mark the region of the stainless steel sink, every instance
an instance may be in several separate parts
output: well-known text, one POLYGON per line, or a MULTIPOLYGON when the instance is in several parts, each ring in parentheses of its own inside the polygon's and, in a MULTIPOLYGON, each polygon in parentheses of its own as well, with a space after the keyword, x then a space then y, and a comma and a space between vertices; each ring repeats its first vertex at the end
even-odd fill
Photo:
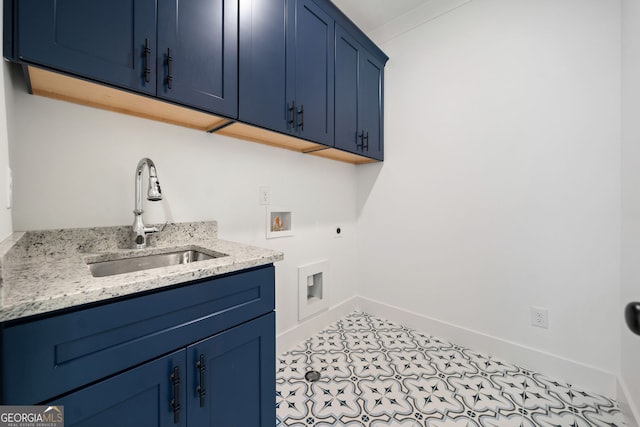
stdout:
POLYGON ((213 259, 225 256, 227 255, 214 252, 206 253, 195 250, 183 250, 173 252, 132 257, 112 260, 87 263, 91 273, 95 277, 102 277, 156 268, 184 264, 213 259))

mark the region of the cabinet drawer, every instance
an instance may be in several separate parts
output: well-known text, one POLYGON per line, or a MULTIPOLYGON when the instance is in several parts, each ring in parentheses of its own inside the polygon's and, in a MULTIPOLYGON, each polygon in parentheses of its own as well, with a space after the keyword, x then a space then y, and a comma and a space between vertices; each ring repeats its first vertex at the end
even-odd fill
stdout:
POLYGON ((257 317, 274 309, 275 291, 274 266, 266 266, 258 269, 198 282, 172 289, 13 326, 5 327, 2 333, 2 399, 4 404, 35 404, 55 397, 159 356, 257 317))

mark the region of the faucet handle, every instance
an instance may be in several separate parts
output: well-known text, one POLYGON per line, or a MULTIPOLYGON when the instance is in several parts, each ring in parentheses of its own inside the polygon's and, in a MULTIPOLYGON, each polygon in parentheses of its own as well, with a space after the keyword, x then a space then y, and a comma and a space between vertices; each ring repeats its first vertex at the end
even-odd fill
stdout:
POLYGON ((143 226, 142 233, 136 233, 135 229, 133 232, 135 234, 134 241, 134 248, 141 249, 147 246, 147 235, 150 234, 161 232, 163 231, 168 223, 168 221, 163 224, 159 226, 143 226))
POLYGON ((168 223, 168 221, 163 224, 159 226, 156 225, 152 226, 145 226, 144 229, 144 233, 146 234, 162 232, 165 228, 168 223))

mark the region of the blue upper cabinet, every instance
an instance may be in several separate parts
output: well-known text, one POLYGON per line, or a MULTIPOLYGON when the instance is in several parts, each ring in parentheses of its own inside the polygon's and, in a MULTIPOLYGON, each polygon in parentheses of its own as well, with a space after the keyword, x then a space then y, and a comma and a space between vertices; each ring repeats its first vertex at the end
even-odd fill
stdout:
POLYGON ((287 57, 286 38, 286 17, 287 3, 295 0, 240 0, 239 61, 239 120, 268 129, 286 133, 293 129, 289 122, 289 108, 293 98, 292 91, 287 85, 286 61, 287 57))
MULTIPOLYGON (((360 93, 359 102, 359 122, 362 130, 360 144, 365 155, 379 160, 383 160, 383 74, 384 65, 372 55, 367 52, 361 56, 360 77, 359 89, 360 93)), ((358 142, 356 146, 358 149, 358 142)))
POLYGON ((4 0, 3 52, 6 59, 28 65, 29 88, 33 93, 141 116, 356 164, 383 160, 383 79, 387 56, 329 0, 4 0), (82 79, 153 98, 154 111, 150 112, 148 99, 139 103, 120 91, 85 83, 82 79), (80 78, 74 80, 55 72, 80 78), (209 114, 195 115, 193 109, 209 114))
POLYGON ((383 160, 383 70, 384 66, 382 62, 364 48, 359 42, 340 26, 336 24, 335 91, 336 95, 335 104, 335 146, 344 150, 370 157, 379 160, 383 160))
MULTIPOLYGON (((348 159, 337 154, 344 151, 356 154, 349 161, 365 163, 367 159, 383 160, 383 85, 384 65, 388 58, 328 0, 240 0, 239 86, 240 100, 238 117, 240 121, 321 144, 307 151, 330 158, 348 159), (340 150, 326 150, 329 146, 340 150)), ((248 137, 252 140, 260 140, 259 134, 240 129, 236 134, 232 125, 225 133, 232 136, 248 137)))
POLYGON ((361 130, 358 118, 359 112, 359 76, 360 58, 363 52, 359 44, 339 26, 336 26, 336 35, 335 76, 335 146, 349 151, 356 152, 361 130))
POLYGON ((231 117, 237 117, 238 99, 237 95, 238 51, 238 0, 191 0, 187 1, 167 0, 159 0, 158 5, 158 30, 157 69, 159 70, 157 82, 157 96, 161 98, 231 117))
POLYGON ((334 101, 334 19, 312 0, 296 0, 295 5, 295 18, 292 24, 294 29, 289 39, 288 46, 292 46, 293 58, 290 58, 289 74, 295 74, 295 132, 305 139, 331 146, 335 138, 333 133, 334 119, 333 115, 334 101))
POLYGON ((239 120, 268 129, 289 134, 326 145, 333 145, 333 99, 334 19, 312 0, 241 0, 240 11, 240 97, 239 120))
POLYGON ((176 0, 13 0, 17 13, 17 51, 19 60, 168 100, 179 104, 230 117, 237 117, 237 78, 238 0, 192 0, 180 2, 176 0))
POLYGON ((155 49, 156 43, 156 2, 152 0, 20 0, 18 4, 18 59, 145 93, 155 95, 156 89, 155 49))

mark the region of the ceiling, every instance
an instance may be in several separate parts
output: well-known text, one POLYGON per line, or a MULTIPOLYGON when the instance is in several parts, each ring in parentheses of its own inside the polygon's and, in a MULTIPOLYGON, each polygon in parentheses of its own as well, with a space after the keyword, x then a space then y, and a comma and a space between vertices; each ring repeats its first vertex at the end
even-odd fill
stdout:
POLYGON ((332 0, 358 27, 366 33, 370 33, 391 21, 430 1, 431 0, 332 0))

